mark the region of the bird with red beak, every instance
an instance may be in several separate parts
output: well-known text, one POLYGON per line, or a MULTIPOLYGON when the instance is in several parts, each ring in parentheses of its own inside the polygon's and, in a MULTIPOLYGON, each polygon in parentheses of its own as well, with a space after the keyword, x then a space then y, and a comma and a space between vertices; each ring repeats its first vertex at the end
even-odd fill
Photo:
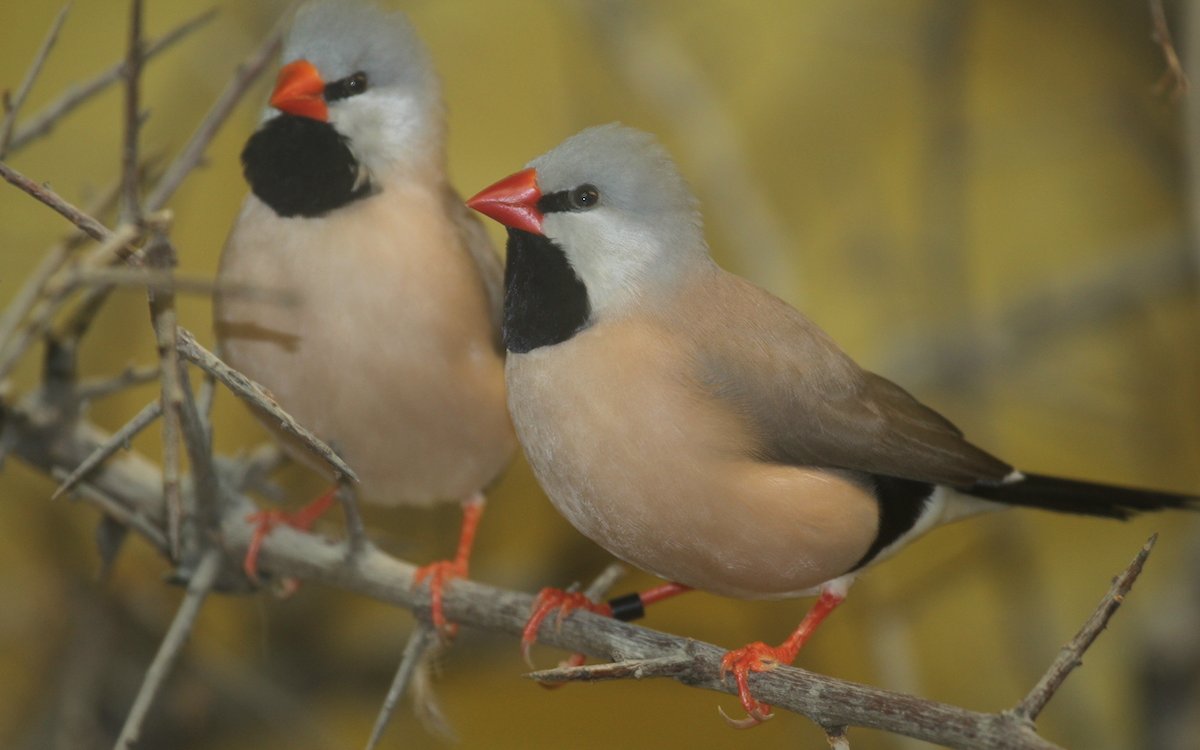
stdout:
POLYGON ((526 633, 532 639, 548 611, 580 606, 621 617, 640 615, 641 605, 694 587, 745 600, 819 596, 797 629, 778 646, 757 642, 729 652, 722 662, 748 715, 735 726, 754 726, 772 715, 751 693, 749 675, 792 662, 821 621, 841 602, 854 579, 934 526, 980 512, 1016 505, 1113 519, 1165 508, 1196 508, 1196 498, 1021 472, 966 440, 954 424, 887 379, 863 370, 806 316, 763 290, 717 266, 708 253, 697 203, 665 150, 646 134, 614 124, 587 129, 469 200, 468 205, 508 227, 504 327, 508 400, 519 441, 550 501, 579 530, 618 557, 672 582, 644 596, 593 606, 579 595, 543 590, 526 633))
MULTIPOLYGON (((464 521, 457 557, 423 568, 417 579, 431 581, 434 623, 446 627, 441 594, 444 583, 467 573, 471 545, 488 486, 509 463, 516 443, 505 407, 500 320, 503 268, 477 219, 463 205, 446 178, 444 116, 438 83, 427 52, 406 17, 357 2, 313 2, 299 8, 282 52, 283 66, 261 123, 241 155, 250 190, 222 254, 218 284, 283 290, 297 302, 285 305, 250 296, 216 295, 214 318, 220 348, 231 364, 270 390, 281 406, 337 450, 359 476, 361 498, 381 504, 426 506, 444 500, 463 502, 464 521)), ((261 535, 280 520, 308 526, 316 514, 289 515, 272 512, 256 517, 261 535)), ((320 470, 322 466, 295 444, 283 443, 294 456, 320 470)), ((257 576, 257 560, 247 558, 247 573, 257 576)))

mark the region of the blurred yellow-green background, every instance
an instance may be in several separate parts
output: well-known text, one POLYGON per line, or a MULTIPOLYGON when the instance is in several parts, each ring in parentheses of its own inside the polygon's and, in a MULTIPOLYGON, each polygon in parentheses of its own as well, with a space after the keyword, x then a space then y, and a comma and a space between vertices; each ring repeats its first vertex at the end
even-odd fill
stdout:
MULTIPOLYGON (((700 2, 425 0, 402 3, 434 54, 449 103, 451 170, 459 191, 470 194, 587 125, 616 120, 659 133, 702 199, 713 252, 722 263, 806 310, 865 365, 896 380, 960 424, 975 441, 1025 469, 1191 492, 1200 492, 1200 363, 1194 194, 1189 171, 1188 99, 1155 89, 1165 68, 1146 3, 1135 0, 700 2)), ((1170 747, 1168 733, 1200 743, 1200 526, 1193 515, 1158 515, 1124 524, 1017 511, 941 529, 863 579, 798 660, 805 668, 986 711, 1011 707, 1021 698, 1149 534, 1162 534, 1144 579, 1038 723, 1047 738, 1078 748, 1170 747)), ((128 545, 110 578, 99 584, 94 510, 68 501, 48 502, 53 482, 10 459, 0 475, 0 742, 6 748, 108 748, 181 594, 161 581, 167 565, 140 541, 128 545)), ((286 602, 264 595, 211 599, 148 729, 146 748, 356 747, 364 744, 412 622, 408 613, 310 584, 286 602)), ((515 642, 466 630, 443 659, 436 688, 462 747, 823 747, 821 731, 787 713, 748 734, 725 729, 714 707, 736 708, 734 699, 656 681, 585 685, 548 693, 526 680, 515 642)), ((223 1, 216 21, 149 64, 143 91, 145 152, 173 156, 229 77, 283 10, 283 4, 223 1)), ((483 581, 529 590, 593 576, 609 559, 557 517, 519 461, 494 495, 481 531, 472 573, 483 581)), ((267 94, 265 80, 249 95, 171 204, 183 271, 210 276, 244 191, 237 157, 267 94)), ((121 94, 114 87, 9 161, 81 205, 112 181, 119 167, 121 94)), ((802 616, 805 602, 747 603, 696 593, 653 609, 647 625, 725 645, 782 638, 802 616)), ((114 0, 78 0, 24 113, 124 55, 127 8, 114 0)), ((0 303, 7 301, 67 224, 7 185, 0 194, 0 303)), ((144 296, 126 290, 104 311, 82 357, 86 373, 99 375, 154 358, 144 296)), ((419 563, 452 551, 459 511, 448 507, 435 513, 366 510, 371 534, 386 550, 419 563)), ((0 88, 16 88, 58 8, 54 3, 7 3, 0 10, 0 88)), ((261 443, 267 436, 231 395, 218 395, 216 447, 229 454, 261 443)), ((156 393, 145 387, 94 404, 89 416, 110 430, 120 426, 156 393)), ((146 30, 155 37, 206 6, 181 0, 149 0, 146 30)), ((403 708, 385 739, 384 747, 440 747, 403 708)), ((180 305, 183 323, 211 343, 208 300, 192 296, 180 305)), ((854 729, 853 748, 904 748, 920 744, 854 729)), ((321 486, 295 469, 286 479, 298 505, 321 486)), ((1166 5, 1187 64, 1186 8, 1166 5)), ((16 396, 36 382, 36 355, 15 373, 16 396)), ((152 429, 134 447, 157 457, 159 433, 152 429)), ((622 582, 622 591, 652 582, 639 573, 622 582)), ((542 649, 535 658, 550 665, 559 655, 542 649)))

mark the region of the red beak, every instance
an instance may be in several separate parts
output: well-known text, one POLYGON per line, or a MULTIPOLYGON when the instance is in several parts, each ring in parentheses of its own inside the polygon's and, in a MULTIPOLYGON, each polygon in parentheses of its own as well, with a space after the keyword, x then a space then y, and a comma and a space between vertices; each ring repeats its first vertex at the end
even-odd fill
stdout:
POLYGON ((286 113, 322 121, 328 121, 328 109, 324 97, 325 84, 316 67, 307 60, 299 59, 285 65, 280 71, 275 88, 269 101, 271 106, 286 113))
POLYGON ((537 174, 535 169, 530 168, 516 173, 497 182, 481 191, 465 202, 467 206, 495 220, 503 225, 535 234, 542 234, 542 226, 543 214, 537 209, 537 204, 542 195, 537 183, 537 174))

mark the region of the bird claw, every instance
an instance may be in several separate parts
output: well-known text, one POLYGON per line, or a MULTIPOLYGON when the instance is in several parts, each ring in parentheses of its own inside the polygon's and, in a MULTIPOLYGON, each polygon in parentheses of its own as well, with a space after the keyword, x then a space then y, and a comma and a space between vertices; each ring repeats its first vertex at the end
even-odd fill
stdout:
POLYGON ((733 720, 719 708, 721 714, 730 725, 739 729, 749 729, 771 719, 774 715, 769 705, 760 701, 753 697, 748 682, 750 673, 768 671, 775 668, 782 661, 787 661, 779 648, 772 647, 762 642, 756 642, 727 653, 722 659, 720 673, 722 679, 732 672, 738 691, 738 698, 747 715, 745 719, 733 720))
MULTIPOLYGON (((531 614, 522 634, 521 647, 524 660, 531 669, 536 669, 530 656, 531 647, 536 641, 542 622, 557 608, 556 627, 560 627, 565 617, 578 608, 606 616, 611 616, 611 609, 607 604, 594 602, 579 592, 571 592, 549 587, 541 590, 535 599, 531 610, 531 614)), ((575 654, 570 658, 570 663, 575 666, 582 664, 582 659, 575 665, 575 660, 583 655, 575 654)))
POLYGON ((446 620, 443 605, 445 584, 453 579, 467 577, 467 566, 461 561, 455 560, 440 560, 418 568, 414 574, 413 589, 428 579, 429 583, 431 603, 431 618, 436 630, 446 638, 453 638, 457 631, 457 625, 446 620))
POLYGON ((247 577, 256 584, 260 582, 258 567, 258 560, 262 544, 268 534, 277 526, 282 524, 287 525, 292 520, 289 514, 279 509, 257 511, 246 516, 245 521, 255 527, 251 537, 243 563, 243 570, 247 577))
MULTIPOLYGON (((248 514, 244 519, 255 527, 247 547, 246 555, 243 561, 243 570, 248 578, 255 584, 260 583, 258 568, 258 559, 264 539, 277 526, 286 525, 304 532, 309 531, 316 521, 328 508, 336 497, 336 486, 308 505, 293 513, 277 509, 261 510, 248 514)), ((288 595, 294 592, 298 586, 294 579, 288 579, 287 586, 288 595)))
POLYGON ((735 729, 741 730, 753 728, 775 717, 773 713, 769 711, 769 707, 762 704, 768 710, 765 714, 757 712, 750 714, 745 718, 741 719, 733 719, 726 713, 722 707, 718 706, 718 712, 728 725, 735 729))

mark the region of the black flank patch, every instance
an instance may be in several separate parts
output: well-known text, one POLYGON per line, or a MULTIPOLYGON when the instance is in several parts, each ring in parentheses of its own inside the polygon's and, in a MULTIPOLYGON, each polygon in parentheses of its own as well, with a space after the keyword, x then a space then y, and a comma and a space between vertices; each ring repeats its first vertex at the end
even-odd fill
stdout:
POLYGON ((359 166, 344 137, 330 123, 288 114, 282 114, 269 120, 250 137, 241 155, 244 175, 254 194, 282 217, 317 217, 371 194, 372 188, 368 181, 355 187, 359 166))
POLYGON ((510 352, 521 353, 568 340, 588 325, 591 309, 586 288, 571 266, 562 250, 544 236, 509 228, 508 233, 503 322, 504 345, 510 352))
POLYGON ((879 475, 871 476, 874 486, 874 493, 880 509, 880 522, 876 538, 868 550, 851 570, 856 570, 863 567, 876 557, 881 551, 913 528, 919 519, 927 503, 935 488, 934 484, 879 475))

